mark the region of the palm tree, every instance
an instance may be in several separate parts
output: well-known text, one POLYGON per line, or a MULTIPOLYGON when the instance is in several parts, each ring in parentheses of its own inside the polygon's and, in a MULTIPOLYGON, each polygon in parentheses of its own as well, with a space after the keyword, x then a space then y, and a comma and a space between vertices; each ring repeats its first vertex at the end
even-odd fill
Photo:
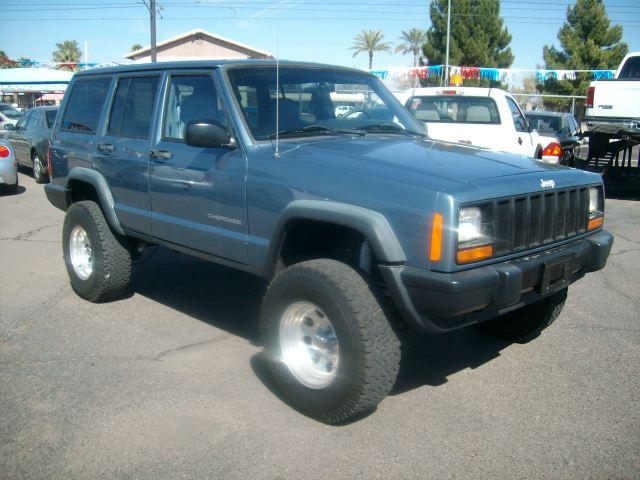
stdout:
POLYGON ((408 53, 413 53, 413 66, 416 67, 418 63, 418 57, 423 45, 427 40, 427 32, 418 28, 412 28, 408 31, 403 30, 400 39, 403 43, 402 43, 396 47, 395 52, 402 52, 403 56, 408 53))
POLYGON ((368 52, 369 56, 369 69, 372 69, 373 52, 378 51, 391 51, 391 46, 387 43, 383 43, 384 36, 380 30, 367 30, 363 29, 361 33, 354 37, 354 42, 350 49, 355 50, 353 57, 362 52, 368 52))
POLYGON ((81 57, 81 53, 78 42, 74 40, 67 40, 56 44, 56 51, 53 52, 53 61, 60 63, 78 63, 81 57))
POLYGON ((131 52, 133 52, 139 50, 143 48, 143 46, 137 43, 131 46, 131 52))

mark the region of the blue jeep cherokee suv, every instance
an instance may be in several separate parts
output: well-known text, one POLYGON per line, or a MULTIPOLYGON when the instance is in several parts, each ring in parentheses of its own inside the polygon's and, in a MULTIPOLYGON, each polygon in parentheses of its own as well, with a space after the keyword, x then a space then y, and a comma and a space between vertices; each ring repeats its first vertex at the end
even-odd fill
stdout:
POLYGON ((567 286, 587 273, 604 267, 614 238, 603 229, 604 193, 600 176, 513 155, 428 140, 422 128, 374 76, 352 69, 304 63, 261 61, 154 63, 76 73, 66 95, 52 134, 49 161, 51 183, 45 187, 49 201, 66 212, 63 231, 63 253, 72 287, 81 297, 96 302, 114 298, 128 288, 133 258, 149 244, 161 245, 267 278, 271 282, 263 301, 261 324, 266 357, 284 394, 296 408, 324 422, 337 424, 374 407, 388 394, 396 379, 400 356, 399 329, 421 329, 438 333, 476 323, 487 333, 510 339, 531 339, 558 316, 566 298, 567 286), (357 114, 337 117, 336 107, 349 104, 357 114))

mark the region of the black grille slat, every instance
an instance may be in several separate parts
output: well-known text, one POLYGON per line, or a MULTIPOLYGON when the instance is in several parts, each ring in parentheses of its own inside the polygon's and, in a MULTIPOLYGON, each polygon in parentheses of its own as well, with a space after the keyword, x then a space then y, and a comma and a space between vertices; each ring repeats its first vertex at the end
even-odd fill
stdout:
POLYGON ((568 237, 575 235, 577 231, 578 205, 577 206, 578 190, 570 190, 569 193, 569 206, 567 212, 567 229, 566 233, 568 237))
POLYGON ((589 193, 587 188, 582 188, 584 189, 580 189, 580 204, 579 208, 578 229, 579 233, 582 233, 586 231, 587 227, 589 208, 589 193))
POLYGON ((526 248, 527 244, 528 231, 527 212, 527 198, 520 198, 515 200, 514 207, 514 237, 513 250, 522 250, 526 248))
POLYGON ((511 243, 513 228, 511 205, 511 200, 504 200, 497 202, 496 210, 497 209, 495 217, 496 233, 495 245, 496 251, 496 255, 502 255, 510 252, 511 248, 511 243))
POLYGON ((557 197, 555 231, 555 239, 560 240, 564 239, 566 235, 566 192, 557 192, 557 197))
POLYGON ((542 213, 542 197, 539 195, 530 196, 529 233, 529 248, 535 247, 541 245, 542 222, 543 218, 542 213))
POLYGON ((545 194, 544 199, 543 239, 543 243, 551 243, 554 238, 553 232, 556 208, 555 201, 555 193, 548 193, 550 194, 545 194))

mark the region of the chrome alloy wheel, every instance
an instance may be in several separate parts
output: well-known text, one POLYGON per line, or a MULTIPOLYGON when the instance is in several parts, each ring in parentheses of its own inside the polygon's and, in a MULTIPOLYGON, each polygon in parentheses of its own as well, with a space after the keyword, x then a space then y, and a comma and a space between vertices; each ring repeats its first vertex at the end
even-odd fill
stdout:
POLYGON ((301 383, 310 389, 321 389, 327 387, 335 378, 338 370, 340 354, 338 342, 333 325, 321 309, 311 302, 300 301, 292 304, 286 309, 281 318, 279 332, 279 341, 282 360, 287 366, 292 375, 301 383))
POLYGON ((34 177, 35 178, 37 179, 41 177, 43 173, 43 167, 38 156, 39 155, 34 155, 33 160, 33 165, 32 165, 34 177))
POLYGON ((93 271, 93 258, 91 242, 84 228, 80 225, 76 225, 71 232, 69 245, 70 261, 77 276, 82 280, 87 280, 91 275, 93 271))

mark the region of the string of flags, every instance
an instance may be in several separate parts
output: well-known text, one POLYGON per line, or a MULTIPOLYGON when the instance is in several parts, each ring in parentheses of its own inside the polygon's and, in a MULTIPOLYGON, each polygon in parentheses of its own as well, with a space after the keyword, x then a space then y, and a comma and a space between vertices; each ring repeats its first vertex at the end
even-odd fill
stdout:
MULTIPOLYGON (((515 76, 522 73, 534 73, 538 82, 550 79, 565 80, 576 80, 576 73, 590 73, 595 80, 609 79, 614 77, 616 70, 574 70, 540 69, 500 68, 457 66, 449 66, 449 76, 459 75, 464 79, 487 79, 507 83, 513 81, 515 76)), ((374 69, 369 72, 383 80, 391 80, 398 81, 417 77, 423 79, 440 77, 445 68, 442 64, 416 67, 398 67, 386 69, 374 69)))

